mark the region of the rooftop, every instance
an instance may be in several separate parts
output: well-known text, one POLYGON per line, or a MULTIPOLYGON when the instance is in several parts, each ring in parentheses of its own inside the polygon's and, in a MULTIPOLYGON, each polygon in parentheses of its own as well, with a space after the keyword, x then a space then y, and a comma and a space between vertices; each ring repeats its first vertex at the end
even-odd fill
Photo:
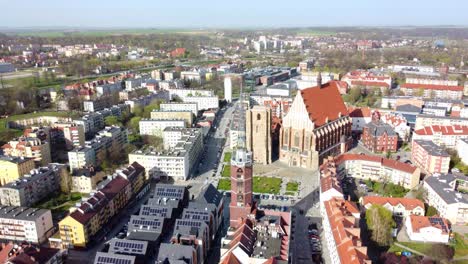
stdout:
POLYGON ((318 127, 325 125, 329 121, 333 121, 340 118, 342 116, 348 115, 348 111, 341 96, 336 81, 331 81, 320 86, 322 87, 313 87, 305 89, 300 91, 300 94, 308 112, 310 120, 318 127))
POLYGON ((118 254, 99 252, 97 252, 95 257, 94 264, 134 264, 135 262, 135 256, 131 256, 118 254))
POLYGON ((161 243, 160 246, 157 261, 170 261, 167 263, 177 263, 174 261, 178 261, 180 260, 185 261, 181 263, 183 263, 187 260, 192 260, 195 254, 195 250, 193 246, 191 245, 172 244, 166 243, 161 243))
POLYGON ((412 210, 418 207, 422 208, 424 210, 425 207, 423 202, 417 199, 409 198, 399 198, 391 197, 369 196, 364 196, 362 201, 362 205, 373 204, 377 204, 382 205, 389 204, 393 206, 400 204, 404 206, 406 210, 412 210))
POLYGON ((6 206, 0 206, 0 219, 10 219, 28 221, 35 221, 37 218, 42 216, 47 213, 51 214, 51 211, 46 209, 30 208, 26 207, 6 206))
POLYGON ((371 122, 366 125, 365 124, 365 128, 368 128, 369 134, 372 136, 376 136, 378 137, 383 135, 386 134, 389 136, 397 136, 396 132, 395 132, 391 126, 387 124, 382 122, 383 121, 380 121, 376 122, 371 122))
POLYGON ((434 174, 431 176, 429 176, 424 179, 425 183, 434 191, 438 194, 441 199, 444 200, 447 204, 462 203, 468 204, 468 194, 460 192, 456 189, 456 181, 459 180, 468 181, 468 176, 460 176, 452 174, 438 175, 440 174, 434 174))
POLYGON ((423 128, 414 131, 415 134, 420 135, 434 135, 436 134, 449 136, 450 135, 468 135, 468 126, 455 125, 451 126, 446 126, 434 125, 432 126, 427 126, 423 128))
POLYGON ((427 140, 414 140, 415 144, 416 143, 420 146, 427 152, 431 155, 434 156, 450 157, 450 155, 446 152, 444 148, 435 144, 434 142, 427 140))
POLYGON ((417 215, 410 215, 411 226, 412 228, 414 233, 419 233, 423 228, 432 227, 436 228, 441 230, 442 234, 443 234, 447 235, 450 231, 448 221, 444 218, 437 216, 430 217, 417 215))
POLYGON ((109 249, 109 253, 121 254, 138 255, 146 255, 148 246, 148 242, 144 241, 131 240, 114 238, 110 241, 109 249))
POLYGON ((353 160, 357 160, 374 162, 379 163, 383 166, 384 166, 399 170, 409 173, 414 173, 417 169, 417 167, 411 165, 406 163, 401 162, 394 160, 384 158, 377 156, 364 155, 356 154, 352 154, 346 153, 348 154, 343 154, 336 157, 336 163, 339 164, 346 161, 353 160))

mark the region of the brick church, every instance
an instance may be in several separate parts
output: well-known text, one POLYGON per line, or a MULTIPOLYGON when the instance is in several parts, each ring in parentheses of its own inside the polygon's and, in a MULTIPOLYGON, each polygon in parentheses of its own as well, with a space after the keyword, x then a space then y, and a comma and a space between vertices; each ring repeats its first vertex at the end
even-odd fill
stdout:
POLYGON ((283 125, 280 132, 279 155, 279 159, 291 166, 313 169, 317 169, 320 161, 330 155, 335 155, 343 153, 347 151, 352 141, 351 134, 352 122, 338 88, 337 81, 331 81, 322 85, 320 74, 317 81, 318 86, 305 89, 298 92, 290 109, 283 121, 283 125))

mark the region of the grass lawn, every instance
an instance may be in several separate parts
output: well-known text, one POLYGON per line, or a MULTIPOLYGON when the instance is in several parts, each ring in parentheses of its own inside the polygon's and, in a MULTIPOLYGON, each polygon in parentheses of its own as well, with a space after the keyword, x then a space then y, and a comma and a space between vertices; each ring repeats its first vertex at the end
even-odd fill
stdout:
POLYGON ((292 182, 288 182, 286 187, 286 191, 289 192, 297 192, 298 190, 299 185, 298 182, 290 181, 292 182))
POLYGON ((427 252, 431 251, 433 243, 426 243, 420 242, 422 243, 414 242, 398 242, 401 244, 416 251, 420 252, 424 254, 427 254, 427 252))
POLYGON ((282 180, 280 179, 282 178, 266 177, 258 177, 258 176, 253 178, 253 192, 258 193, 262 193, 279 194, 280 189, 282 180))
POLYGON ((224 162, 229 163, 231 159, 232 153, 230 152, 225 152, 224 157, 224 162))
POLYGON ((47 198, 46 200, 41 203, 39 203, 36 207, 40 208, 49 209, 53 211, 54 212, 61 212, 66 211, 70 208, 75 205, 76 202, 81 201, 82 195, 81 193, 73 193, 69 194, 61 193, 60 194, 52 197, 47 198))
POLYGON ((218 190, 230 190, 231 188, 231 186, 230 179, 225 178, 221 178, 219 181, 218 186, 218 190))
POLYGON ((230 177, 230 173, 231 167, 230 165, 224 165, 223 168, 221 175, 223 177, 230 177))
POLYGON ((283 194, 292 196, 296 194, 296 192, 287 191, 283 194))
POLYGON ((406 251, 406 250, 394 244, 388 249, 388 252, 394 253, 395 252, 399 252, 406 251))
POLYGON ((459 257, 466 256, 468 255, 468 237, 464 237, 458 233, 455 233, 455 242, 452 244, 455 250, 455 258, 459 257))

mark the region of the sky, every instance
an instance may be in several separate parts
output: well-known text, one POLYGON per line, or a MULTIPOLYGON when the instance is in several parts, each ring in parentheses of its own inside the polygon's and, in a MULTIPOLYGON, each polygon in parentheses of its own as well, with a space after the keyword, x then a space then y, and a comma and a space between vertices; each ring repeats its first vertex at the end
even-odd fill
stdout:
POLYGON ((464 26, 468 25, 468 0, 331 0, 327 1, 307 0, 236 0, 232 1, 208 0, 68 0, 0 0, 0 28, 42 27, 107 28, 201 28, 272 27, 342 26, 395 26, 410 25, 417 26, 440 25, 453 25, 464 26))

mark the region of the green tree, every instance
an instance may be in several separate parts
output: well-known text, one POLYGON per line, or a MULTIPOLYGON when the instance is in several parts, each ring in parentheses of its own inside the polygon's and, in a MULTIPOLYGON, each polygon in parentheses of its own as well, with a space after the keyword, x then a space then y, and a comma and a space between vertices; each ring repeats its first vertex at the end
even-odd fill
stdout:
POLYGON ((104 121, 105 121, 105 125, 108 126, 116 125, 117 126, 122 126, 122 124, 117 116, 107 116, 104 121))
POLYGON ((366 222, 369 230, 371 230, 371 239, 375 242, 380 246, 389 246, 392 242, 392 229, 396 226, 395 222, 393 218, 392 212, 380 205, 372 205, 366 212, 366 222))
POLYGON ((161 137, 149 135, 144 135, 143 137, 142 135, 143 141, 143 143, 146 145, 148 145, 160 150, 164 149, 163 148, 163 140, 161 137))
POLYGON ((139 122, 141 121, 142 117, 138 116, 136 116, 131 118, 128 124, 128 127, 131 128, 133 132, 139 132, 139 122))
POLYGON ((351 89, 349 94, 350 102, 354 104, 354 103, 358 102, 362 95, 362 91, 360 87, 355 87, 351 89))
POLYGON ((437 215, 439 214, 437 210, 437 209, 432 206, 429 206, 426 213, 426 216, 432 216, 437 215))

